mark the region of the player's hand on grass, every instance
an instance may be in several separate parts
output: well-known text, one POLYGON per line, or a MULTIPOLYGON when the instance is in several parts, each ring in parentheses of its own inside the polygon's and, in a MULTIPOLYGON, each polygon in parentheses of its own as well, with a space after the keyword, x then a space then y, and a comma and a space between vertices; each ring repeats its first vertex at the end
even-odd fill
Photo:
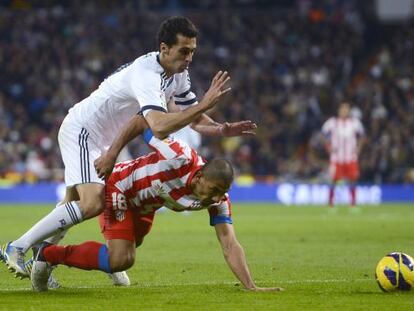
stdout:
POLYGON ((95 169, 97 173, 99 178, 103 179, 107 179, 109 177, 113 170, 116 161, 116 157, 113 156, 107 152, 106 152, 96 159, 94 162, 95 169))
POLYGON ((255 130, 258 126, 256 124, 249 120, 245 121, 243 121, 231 123, 226 122, 221 125, 220 130, 222 136, 252 136, 256 135, 255 130))
POLYGON ((230 78, 227 71, 221 72, 223 71, 219 71, 215 76, 213 79, 209 89, 208 90, 205 94, 202 101, 207 105, 209 109, 213 107, 218 101, 221 96, 225 94, 231 90, 231 87, 225 87, 225 85, 230 79, 230 78))

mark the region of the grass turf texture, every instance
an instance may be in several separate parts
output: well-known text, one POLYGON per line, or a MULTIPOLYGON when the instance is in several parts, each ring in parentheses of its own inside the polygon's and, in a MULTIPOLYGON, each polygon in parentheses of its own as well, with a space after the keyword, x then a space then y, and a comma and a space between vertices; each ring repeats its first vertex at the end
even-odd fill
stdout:
MULTIPOLYGON (((358 310, 414 310, 414 292, 386 294, 380 291, 374 279, 374 272, 376 264, 382 256, 391 251, 401 251, 414 255, 413 231, 414 225, 414 207, 407 205, 386 205, 378 207, 363 207, 355 211, 345 206, 332 209, 324 207, 283 207, 271 205, 254 204, 244 205, 238 204, 233 206, 235 228, 239 240, 244 247, 255 280, 261 286, 282 286, 286 290, 281 293, 255 293, 243 291, 225 263, 213 228, 208 225, 208 217, 205 211, 183 214, 166 212, 156 216, 153 229, 137 252, 136 264, 128 272, 133 285, 128 288, 114 288, 105 274, 94 271, 83 271, 60 266, 54 273, 64 287, 44 293, 32 293, 28 280, 15 280, 2 263, 0 267, 0 310, 133 310, 358 310)), ((0 209, 0 239, 2 243, 17 237, 53 207, 42 206, 2 205, 0 209)), ((72 228, 63 242, 67 244, 91 240, 103 241, 95 219, 72 228)))

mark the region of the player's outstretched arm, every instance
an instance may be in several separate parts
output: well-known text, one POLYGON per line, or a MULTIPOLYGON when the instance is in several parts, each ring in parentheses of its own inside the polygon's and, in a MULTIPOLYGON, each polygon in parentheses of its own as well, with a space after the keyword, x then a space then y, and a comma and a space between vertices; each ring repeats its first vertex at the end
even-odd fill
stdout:
POLYGON ((257 126, 253 121, 247 120, 236 122, 231 123, 227 122, 223 123, 217 123, 206 114, 204 113, 200 118, 192 123, 191 126, 193 129, 203 135, 214 136, 224 136, 228 137, 233 136, 254 136, 257 126))
POLYGON ((105 179, 109 177, 112 172, 114 166, 117 158, 122 148, 126 146, 129 141, 142 134, 145 129, 148 128, 148 125, 143 117, 139 115, 134 115, 129 121, 122 129, 118 136, 114 140, 109 149, 98 158, 94 161, 94 165, 97 172, 99 178, 105 179))
POLYGON ((236 238, 233 226, 231 224, 224 223, 220 224, 216 224, 215 227, 217 236, 222 248, 223 253, 226 261, 232 271, 244 286, 246 290, 251 291, 282 291, 283 289, 279 287, 265 288, 257 287, 253 280, 249 269, 247 263, 244 251, 242 247, 236 238))
POLYGON ((231 90, 231 88, 224 85, 229 81, 228 73, 226 72, 219 71, 213 79, 209 89, 205 94, 203 98, 198 104, 180 112, 167 113, 155 110, 149 111, 145 117, 155 136, 161 139, 178 130, 198 119, 205 112, 216 105, 219 99, 225 94, 231 90))

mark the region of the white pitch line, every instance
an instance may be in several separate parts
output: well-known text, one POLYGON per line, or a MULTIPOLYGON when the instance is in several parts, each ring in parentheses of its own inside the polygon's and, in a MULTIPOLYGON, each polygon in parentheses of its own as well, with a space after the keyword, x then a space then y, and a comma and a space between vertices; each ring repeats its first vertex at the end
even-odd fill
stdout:
MULTIPOLYGON (((224 282, 204 282, 182 283, 169 283, 159 284, 161 283, 153 284, 148 283, 146 284, 138 284, 130 286, 129 288, 148 288, 153 287, 155 288, 160 287, 183 286, 191 286, 214 285, 235 285, 239 283, 228 281, 224 282)), ((316 284, 321 283, 341 283, 364 282, 374 282, 374 279, 370 279, 329 279, 325 280, 319 279, 297 280, 290 280, 277 282, 277 284, 301 284, 305 283, 309 284, 316 283, 316 284)), ((84 286, 68 287, 64 286, 63 289, 102 289, 113 288, 112 284, 107 286, 84 286)), ((15 288, 16 289, 5 288, 7 289, 0 289, 0 293, 5 292, 32 291, 32 289, 28 288, 19 289, 15 288)))
POLYGON ((372 281, 376 281, 372 278, 373 279, 367 278, 363 278, 365 279, 334 279, 320 280, 316 279, 302 280, 281 281, 280 283, 292 284, 307 283, 346 283, 359 282, 372 281))

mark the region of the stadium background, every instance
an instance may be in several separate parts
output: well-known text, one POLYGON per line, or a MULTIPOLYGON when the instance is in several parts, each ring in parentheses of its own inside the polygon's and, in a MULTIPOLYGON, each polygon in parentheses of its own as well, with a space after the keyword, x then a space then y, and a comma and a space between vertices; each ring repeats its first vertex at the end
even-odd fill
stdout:
MULTIPOLYGON (((215 72, 223 68, 231 73, 233 91, 210 114, 219 122, 251 119, 259 125, 256 138, 203 138, 200 151, 207 159, 213 156, 229 158, 237 169, 239 185, 256 181, 268 183, 327 183, 328 157, 322 146, 320 130, 322 123, 336 112, 337 103, 344 98, 350 99, 354 106, 352 113, 361 118, 366 130, 367 143, 361 154, 361 183, 372 185, 391 184, 404 185, 406 190, 412 192, 411 186, 414 181, 414 123, 413 52, 414 36, 412 12, 412 1, 376 1, 307 0, 289 1, 244 0, 210 1, 159 0, 155 1, 30 1, 1 1, 0 25, 0 183, 4 191, 12 185, 41 182, 62 182, 62 163, 57 143, 57 131, 68 109, 95 89, 103 79, 117 68, 142 54, 156 49, 155 34, 161 20, 172 14, 184 14, 194 21, 200 31, 197 50, 190 72, 196 94, 201 98, 215 72)), ((139 137, 129 147, 134 157, 148 151, 139 137)))

